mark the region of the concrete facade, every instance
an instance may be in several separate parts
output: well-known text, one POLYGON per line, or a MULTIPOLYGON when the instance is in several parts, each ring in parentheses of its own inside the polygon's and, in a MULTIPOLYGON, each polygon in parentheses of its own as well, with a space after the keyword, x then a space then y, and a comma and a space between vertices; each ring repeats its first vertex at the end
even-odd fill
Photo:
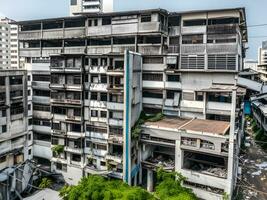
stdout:
MULTIPOLYGON (((27 125, 28 127, 27 116, 27 80, 26 71, 18 70, 1 70, 0 73, 0 180, 1 184, 0 189, 0 195, 5 199, 11 199, 12 192, 14 192, 14 188, 20 193, 25 187, 24 183, 18 183, 10 185, 8 184, 16 173, 14 173, 16 167, 18 167, 28 159, 30 159, 32 154, 32 150, 28 146, 32 143, 33 139, 31 135, 28 134, 27 125), (11 192, 11 186, 13 190, 11 192)), ((29 177, 25 177, 25 184, 28 178, 29 177)))
POLYGON ((19 65, 18 48, 18 29, 17 25, 9 23, 14 23, 14 21, 10 19, 6 18, 0 18, 0 65, 0 69, 18 69, 19 65))
POLYGON ((147 168, 146 160, 155 154, 171 152, 170 163, 175 163, 166 170, 175 170, 182 173, 188 180, 185 185, 192 188, 201 199, 221 199, 224 191, 231 196, 236 182, 238 161, 237 157, 240 138, 242 134, 242 108, 241 104, 245 90, 237 86, 237 74, 243 68, 244 46, 247 40, 246 27, 239 24, 246 24, 244 8, 236 9, 201 11, 183 13, 170 13, 164 10, 151 10, 96 14, 88 14, 84 16, 19 22, 20 30, 19 35, 21 64, 29 69, 34 66, 33 60, 37 59, 48 62, 37 68, 44 70, 46 74, 51 74, 50 87, 50 99, 38 97, 34 94, 32 98, 39 98, 38 102, 49 103, 51 111, 51 120, 40 123, 48 126, 39 130, 47 130, 51 127, 52 148, 64 146, 60 153, 51 157, 52 169, 63 174, 67 183, 76 184, 80 178, 88 174, 99 174, 121 179, 131 185, 146 184, 149 190, 153 190, 153 168, 147 168), (225 122, 229 123, 229 130, 222 136, 215 129, 205 135, 204 130, 182 134, 183 130, 172 130, 159 127, 143 127, 142 134, 135 140, 130 133, 142 110, 149 115, 162 112, 165 116, 187 120, 197 118, 207 123, 225 122), (197 163, 201 161, 192 158, 192 156, 208 156, 211 160, 218 157, 220 165, 227 174, 226 178, 195 172, 188 156, 197 163), (187 145, 181 145, 183 136, 187 136, 187 144, 197 141, 197 148, 187 145), (148 141, 144 139, 147 135, 148 141))

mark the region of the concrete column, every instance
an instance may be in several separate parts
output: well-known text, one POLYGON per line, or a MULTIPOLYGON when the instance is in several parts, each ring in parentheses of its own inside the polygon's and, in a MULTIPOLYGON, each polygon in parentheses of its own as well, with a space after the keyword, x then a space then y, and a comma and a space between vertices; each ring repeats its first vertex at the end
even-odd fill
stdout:
POLYGON ((230 130, 229 144, 228 163, 228 176, 227 180, 226 193, 228 193, 231 199, 231 197, 233 192, 233 188, 234 180, 236 175, 234 172, 234 165, 236 165, 238 163, 234 164, 234 162, 238 162, 238 159, 236 159, 237 155, 234 155, 234 150, 235 126, 235 120, 236 102, 236 90, 233 90, 232 93, 232 104, 231 111, 230 130))
POLYGON ((147 170, 147 189, 149 192, 153 192, 153 183, 154 185, 153 180, 154 182, 153 177, 153 171, 151 170, 147 170))
POLYGON ((180 147, 181 141, 181 135, 179 135, 179 139, 177 141, 176 139, 175 146, 175 170, 176 172, 180 172, 182 168, 183 159, 182 152, 180 147))

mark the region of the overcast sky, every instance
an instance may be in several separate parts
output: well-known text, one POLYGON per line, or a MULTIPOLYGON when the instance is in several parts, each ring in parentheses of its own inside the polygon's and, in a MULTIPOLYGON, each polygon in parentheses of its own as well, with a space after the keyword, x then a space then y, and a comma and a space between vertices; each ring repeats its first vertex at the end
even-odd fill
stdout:
MULTIPOLYGON (((259 24, 267 24, 267 0, 114 0, 114 11, 147 9, 156 8, 163 8, 172 11, 181 11, 192 10, 211 9, 229 8, 238 7, 245 7, 247 12, 247 20, 249 26, 259 24)), ((0 0, 0 15, 4 15, 15 20, 23 20, 56 17, 60 17, 69 15, 69 0, 0 0)), ((257 59, 257 52, 262 40, 267 40, 267 26, 259 26, 257 27, 249 27, 249 48, 247 58, 257 59)))

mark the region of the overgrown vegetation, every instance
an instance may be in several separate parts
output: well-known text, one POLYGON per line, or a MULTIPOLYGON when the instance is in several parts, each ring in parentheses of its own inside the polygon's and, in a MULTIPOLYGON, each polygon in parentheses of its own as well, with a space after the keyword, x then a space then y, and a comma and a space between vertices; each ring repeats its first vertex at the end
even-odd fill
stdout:
POLYGON ((51 187, 52 183, 53 183, 51 179, 44 177, 46 178, 42 178, 40 183, 38 187, 42 189, 48 188, 51 187))
POLYGON ((155 122, 160 120, 165 116, 161 113, 158 113, 154 115, 148 115, 142 111, 139 117, 139 118, 132 129, 132 138, 134 139, 138 139, 141 133, 141 125, 145 123, 146 122, 155 122))
POLYGON ((64 152, 64 146, 62 145, 54 145, 56 146, 52 147, 52 152, 56 154, 56 156, 58 156, 62 153, 64 152))
POLYGON ((60 196, 65 200, 155 200, 152 194, 149 193, 145 190, 139 187, 131 187, 121 181, 117 180, 108 180, 103 177, 95 175, 93 175, 83 178, 77 186, 64 186, 60 192, 60 196))
POLYGON ((156 186, 156 190, 154 194, 152 194, 143 189, 139 187, 131 187, 119 180, 109 180, 103 177, 96 175, 92 175, 82 179, 77 186, 64 186, 60 192, 60 196, 65 200, 159 200, 157 199, 166 200, 197 200, 196 196, 192 192, 192 190, 186 188, 181 185, 181 182, 186 179, 178 173, 173 172, 171 173, 163 171, 163 169, 158 169, 157 175, 158 185, 156 186))
POLYGON ((176 172, 167 172, 162 169, 159 169, 157 173, 157 180, 159 184, 156 187, 155 195, 160 199, 165 200, 197 200, 197 198, 191 189, 190 189, 183 187, 181 183, 186 179, 180 174, 176 172))

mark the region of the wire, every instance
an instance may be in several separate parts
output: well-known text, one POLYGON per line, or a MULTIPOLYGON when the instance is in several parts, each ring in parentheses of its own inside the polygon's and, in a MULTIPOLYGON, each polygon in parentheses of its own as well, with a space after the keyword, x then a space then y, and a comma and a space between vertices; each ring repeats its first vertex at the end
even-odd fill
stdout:
POLYGON ((258 27, 267 26, 267 24, 255 24, 254 25, 250 25, 246 26, 250 28, 251 26, 253 28, 254 27, 258 27))

